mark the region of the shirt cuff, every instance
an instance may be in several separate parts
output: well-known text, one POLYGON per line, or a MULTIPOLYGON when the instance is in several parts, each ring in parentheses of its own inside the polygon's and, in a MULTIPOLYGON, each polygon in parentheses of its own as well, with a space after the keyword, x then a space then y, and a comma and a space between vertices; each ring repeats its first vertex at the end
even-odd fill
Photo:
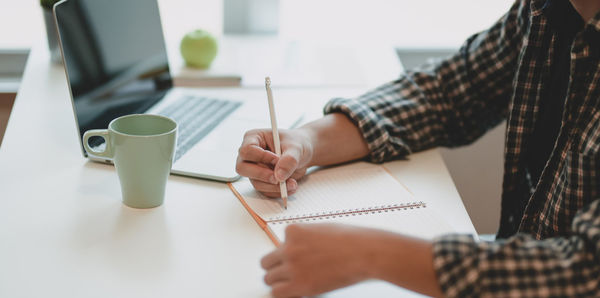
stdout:
POLYGON ((370 153, 368 157, 369 161, 379 163, 386 161, 392 156, 404 156, 410 154, 408 147, 400 140, 395 139, 394 143, 402 146, 394 146, 390 144, 391 137, 384 126, 385 121, 369 107, 367 103, 362 102, 356 99, 334 98, 328 102, 324 108, 324 114, 339 113, 345 114, 359 129, 368 146, 370 153))

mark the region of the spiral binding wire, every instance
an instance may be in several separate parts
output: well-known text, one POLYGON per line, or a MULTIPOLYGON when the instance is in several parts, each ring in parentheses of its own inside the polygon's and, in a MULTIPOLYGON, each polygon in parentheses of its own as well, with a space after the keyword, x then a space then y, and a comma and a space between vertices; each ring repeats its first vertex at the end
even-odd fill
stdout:
POLYGON ((403 204, 396 204, 386 205, 364 208, 346 209, 334 211, 309 213, 298 216, 277 216, 266 219, 268 223, 279 224, 287 224, 313 221, 325 219, 371 214, 386 212, 391 212, 399 210, 403 210, 425 208, 426 204, 420 200, 419 202, 415 202, 403 204))

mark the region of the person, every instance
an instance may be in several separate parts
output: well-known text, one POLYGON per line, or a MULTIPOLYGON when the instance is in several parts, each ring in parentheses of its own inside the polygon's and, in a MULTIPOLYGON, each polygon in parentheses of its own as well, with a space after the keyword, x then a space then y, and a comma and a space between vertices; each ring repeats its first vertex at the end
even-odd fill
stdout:
POLYGON ((308 166, 335 164, 364 158, 379 163, 438 146, 458 146, 470 143, 506 119, 507 125, 500 228, 495 242, 479 242, 467 235, 446 235, 427 241, 378 230, 330 224, 291 225, 286 229, 286 242, 260 260, 266 272, 264 279, 276 297, 312 295, 328 291, 368 279, 380 279, 428 295, 458 297, 481 296, 591 296, 600 297, 600 49, 600 0, 517 0, 503 17, 487 30, 471 36, 456 54, 444 60, 407 72, 397 79, 356 98, 334 98, 324 107, 325 116, 300 128, 281 131, 282 156, 271 153, 272 139, 269 128, 247 131, 240 148, 236 167, 239 174, 250 178, 255 189, 271 197, 280 197, 278 182, 285 181, 290 193, 294 193, 308 166))

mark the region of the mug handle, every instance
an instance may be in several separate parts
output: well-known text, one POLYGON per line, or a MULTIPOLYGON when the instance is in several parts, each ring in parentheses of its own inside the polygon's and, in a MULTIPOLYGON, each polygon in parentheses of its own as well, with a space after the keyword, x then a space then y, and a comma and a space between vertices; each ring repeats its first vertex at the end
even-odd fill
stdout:
POLYGON ((108 130, 104 129, 92 129, 94 130, 89 130, 84 133, 83 138, 83 144, 86 151, 89 155, 96 157, 113 158, 113 155, 109 138, 108 130), (88 139, 95 136, 102 137, 105 141, 106 146, 104 151, 96 151, 89 147, 88 139))

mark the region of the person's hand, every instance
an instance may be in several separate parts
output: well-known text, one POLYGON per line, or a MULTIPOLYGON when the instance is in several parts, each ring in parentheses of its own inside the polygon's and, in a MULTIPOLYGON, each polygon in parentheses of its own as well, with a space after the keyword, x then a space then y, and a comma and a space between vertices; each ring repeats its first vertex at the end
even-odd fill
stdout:
POLYGON ((353 284, 369 278, 370 255, 371 235, 375 230, 335 224, 302 224, 300 225, 291 225, 286 228, 286 234, 285 243, 261 260, 261 265, 266 271, 264 278, 265 283, 271 287, 273 297, 309 296, 318 294, 353 284))
POLYGON ((256 190, 269 197, 281 197, 279 185, 279 182, 286 181, 288 194, 292 194, 297 190, 298 185, 297 181, 304 175, 313 155, 313 147, 307 134, 302 129, 284 130, 279 130, 282 153, 279 158, 275 153, 271 129, 258 129, 249 131, 245 135, 242 144, 240 148, 236 164, 236 170, 239 175, 248 177, 256 190))

